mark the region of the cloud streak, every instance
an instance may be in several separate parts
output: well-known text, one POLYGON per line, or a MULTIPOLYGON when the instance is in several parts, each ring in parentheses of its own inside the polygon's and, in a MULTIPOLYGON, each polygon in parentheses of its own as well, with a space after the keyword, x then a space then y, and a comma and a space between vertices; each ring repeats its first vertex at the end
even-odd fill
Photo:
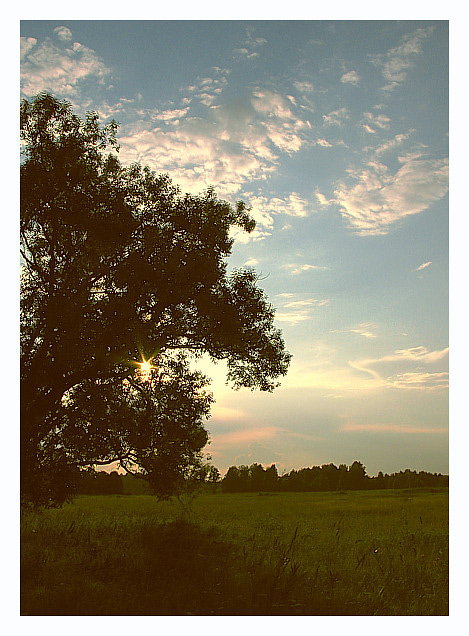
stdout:
POLYGON ((418 267, 417 267, 415 271, 420 271, 428 267, 433 263, 430 261, 422 264, 418 267))
POLYGON ((449 373, 445 370, 436 369, 431 371, 422 371, 422 365, 436 365, 446 360, 449 352, 449 348, 432 351, 423 346, 419 346, 402 350, 396 350, 393 354, 373 359, 366 359, 349 362, 350 367, 360 372, 364 372, 374 379, 376 387, 431 391, 448 389, 449 373))
POLYGON ((295 293, 287 294, 276 295, 280 302, 277 303, 280 309, 275 315, 275 319, 279 322, 286 322, 293 326, 310 319, 313 312, 319 309, 330 305, 330 301, 327 299, 305 298, 299 298, 295 293))
POLYGON ((448 434, 448 429, 440 427, 433 428, 427 427, 416 427, 401 425, 375 423, 377 424, 347 424, 341 427, 341 430, 345 432, 369 432, 384 433, 407 434, 413 434, 417 435, 422 434, 448 434))

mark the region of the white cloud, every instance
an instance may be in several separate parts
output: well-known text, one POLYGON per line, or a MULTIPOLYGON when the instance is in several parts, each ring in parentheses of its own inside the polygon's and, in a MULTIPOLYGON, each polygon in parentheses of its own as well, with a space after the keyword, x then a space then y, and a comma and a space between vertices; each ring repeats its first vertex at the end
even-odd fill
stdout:
POLYGON ((377 162, 369 162, 365 168, 359 171, 350 171, 350 175, 355 183, 349 187, 342 183, 335 190, 335 201, 341 208, 342 216, 356 233, 362 235, 385 234, 389 232, 391 226, 407 216, 423 212, 434 202, 442 198, 448 192, 448 159, 425 159, 417 154, 400 157, 399 160, 402 165, 393 175, 384 164, 377 162))
POLYGON ((273 197, 269 198, 261 195, 255 195, 249 192, 245 192, 243 196, 251 208, 250 213, 256 222, 256 226, 259 231, 272 230, 274 223, 274 217, 282 215, 293 217, 306 217, 309 212, 309 203, 298 194, 294 192, 284 197, 273 197))
POLYGON ((344 74, 339 80, 343 83, 349 83, 358 86, 360 82, 360 77, 356 71, 352 70, 344 74))
POLYGON ((336 201, 332 200, 328 200, 322 193, 317 190, 315 192, 315 196, 318 202, 321 207, 327 207, 336 201))
POLYGON ((328 147, 326 148, 332 147, 332 144, 326 140, 322 138, 319 138, 314 142, 315 144, 324 147, 328 147))
POLYGON ((242 244, 247 244, 250 242, 256 242, 264 240, 273 233, 269 231, 265 231, 257 229, 257 228, 249 234, 243 230, 237 229, 239 228, 231 227, 229 236, 238 242, 242 244))
POLYGON ((57 45, 48 37, 39 45, 34 38, 22 38, 21 89, 24 96, 29 97, 45 90, 60 96, 70 97, 78 94, 78 88, 85 82, 90 81, 101 83, 110 76, 110 71, 103 62, 93 50, 77 42, 72 42, 72 33, 64 27, 58 27, 55 31, 58 40, 57 45))
POLYGON ((279 93, 268 90, 263 90, 257 89, 252 94, 252 103, 256 111, 281 120, 293 120, 294 117, 290 108, 289 99, 288 101, 279 93))
MULTIPOLYGON (((265 179, 275 171, 282 153, 293 154, 303 146, 302 129, 307 126, 293 115, 293 103, 278 93, 257 89, 235 102, 207 105, 206 111, 197 110, 197 117, 193 116, 189 100, 184 108, 174 108, 158 111, 139 111, 141 119, 131 126, 124 127, 121 139, 121 157, 124 162, 139 161, 159 171, 166 171, 184 190, 199 192, 213 184, 221 196, 228 197, 237 193, 246 182, 258 179, 265 179)), ((288 201, 276 200, 271 203, 284 207, 282 212, 294 215, 305 215, 301 208, 306 204, 293 192, 288 201)), ((265 227, 270 227, 266 214, 261 220, 265 227)), ((210 86, 209 78, 203 78, 205 87, 210 86)), ((197 95, 198 86, 192 86, 193 93, 197 95)))
POLYGON ((55 28, 53 32, 57 37, 60 40, 64 41, 68 41, 72 40, 72 33, 69 28, 62 26, 60 26, 55 28))
POLYGON ((402 83, 407 79, 407 72, 413 65, 415 56, 422 53, 423 42, 434 30, 434 26, 417 29, 414 33, 406 34, 401 40, 398 46, 390 50, 384 55, 377 55, 370 60, 374 65, 381 68, 384 78, 388 82, 382 89, 386 91, 391 91, 402 83))
POLYGON ((189 107, 181 109, 170 109, 154 113, 154 119, 159 120, 166 121, 170 121, 177 120, 183 117, 188 113, 189 107))
POLYGON ((20 59, 22 60, 28 53, 37 43, 37 39, 32 37, 21 37, 20 40, 20 59))
POLYGON ((246 261, 245 261, 244 265, 250 267, 255 266, 259 264, 259 261, 255 258, 251 258, 246 261))

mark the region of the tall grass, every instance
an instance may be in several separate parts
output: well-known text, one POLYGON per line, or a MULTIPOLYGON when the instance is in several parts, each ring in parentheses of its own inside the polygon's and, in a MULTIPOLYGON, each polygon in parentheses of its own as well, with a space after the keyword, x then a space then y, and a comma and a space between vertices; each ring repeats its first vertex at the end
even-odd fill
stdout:
POLYGON ((386 491, 338 493, 285 493, 276 495, 236 494, 202 495, 183 508, 176 502, 158 502, 150 496, 85 496, 59 510, 25 514, 22 520, 21 580, 22 586, 21 608, 22 614, 69 615, 278 615, 444 615, 448 613, 448 490, 434 491, 386 491))

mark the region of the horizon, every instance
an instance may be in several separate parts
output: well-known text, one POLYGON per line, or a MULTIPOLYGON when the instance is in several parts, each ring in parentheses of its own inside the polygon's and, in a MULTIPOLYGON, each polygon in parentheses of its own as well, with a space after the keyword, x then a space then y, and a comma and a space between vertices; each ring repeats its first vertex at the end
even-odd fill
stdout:
POLYGON ((273 394, 227 389, 222 365, 197 364, 213 378, 212 388, 216 401, 207 425, 212 441, 207 450, 222 474, 232 465, 275 464, 280 472, 314 465, 363 463, 369 475, 412 470, 449 474, 448 431, 448 256, 448 21, 200 21, 46 21, 22 21, 22 97, 30 99, 42 89, 71 102, 78 115, 95 109, 104 123, 114 117, 119 123, 120 161, 138 161, 168 175, 184 190, 195 194, 213 184, 219 197, 233 203, 240 198, 250 205, 258 226, 251 235, 237 234, 228 268, 254 267, 276 312, 276 322, 293 357, 290 370, 273 394))

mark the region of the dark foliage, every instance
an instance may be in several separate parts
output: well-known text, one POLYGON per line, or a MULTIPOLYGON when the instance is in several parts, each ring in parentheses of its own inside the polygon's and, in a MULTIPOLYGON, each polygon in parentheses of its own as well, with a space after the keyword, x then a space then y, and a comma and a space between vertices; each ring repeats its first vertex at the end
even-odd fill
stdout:
POLYGON ((209 416, 212 395, 206 390, 207 378, 190 368, 190 359, 207 353, 213 360, 227 360, 228 378, 235 388, 246 387, 270 391, 277 385, 277 378, 286 373, 290 359, 279 331, 273 326, 274 310, 257 284, 258 277, 252 269, 236 271, 227 276, 227 261, 232 248, 231 227, 238 226, 250 233, 256 225, 241 201, 234 207, 218 199, 211 188, 201 196, 182 195, 169 179, 137 164, 123 168, 116 156, 116 122, 100 127, 97 113, 89 113, 84 121, 74 114, 70 105, 44 93, 21 104, 21 137, 22 141, 20 238, 23 263, 21 286, 21 489, 24 500, 51 505, 67 499, 66 475, 78 467, 119 461, 125 468, 145 474, 157 495, 167 497, 201 467, 201 450, 208 440, 203 421, 209 416), (140 372, 141 359, 151 360, 152 369, 144 374, 140 372))
POLYGON ((81 471, 77 488, 77 494, 102 495, 107 495, 124 494, 124 486, 122 476, 115 471, 108 473, 104 471, 99 472, 91 470, 81 471))

